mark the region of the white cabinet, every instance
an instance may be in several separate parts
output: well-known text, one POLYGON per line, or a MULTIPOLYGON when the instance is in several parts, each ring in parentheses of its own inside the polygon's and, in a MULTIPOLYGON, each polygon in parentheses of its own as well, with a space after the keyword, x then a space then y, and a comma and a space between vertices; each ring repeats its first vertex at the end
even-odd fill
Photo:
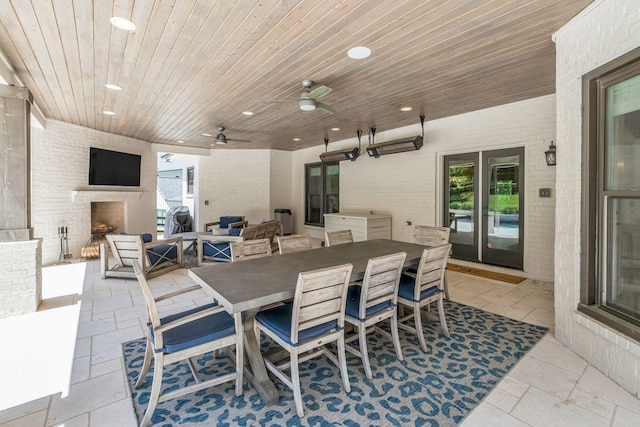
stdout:
POLYGON ((387 215, 363 214, 349 213, 324 214, 324 221, 325 231, 328 232, 350 229, 355 242, 380 238, 391 239, 391 216, 387 215))

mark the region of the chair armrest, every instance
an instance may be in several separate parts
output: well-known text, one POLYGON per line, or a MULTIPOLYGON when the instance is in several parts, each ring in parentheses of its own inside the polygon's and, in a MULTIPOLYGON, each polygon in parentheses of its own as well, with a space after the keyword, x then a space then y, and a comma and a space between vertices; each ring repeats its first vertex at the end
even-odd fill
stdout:
POLYGON ((196 320, 201 318, 221 312, 226 310, 223 306, 217 305, 219 306, 209 308, 175 320, 166 324, 165 324, 153 329, 157 332, 163 332, 196 320))
POLYGON ((247 226, 248 226, 248 221, 244 220, 246 221, 241 221, 230 223, 228 224, 228 228, 243 228, 247 226))
POLYGON ((205 231, 209 231, 209 228, 213 226, 221 224, 220 223, 220 221, 214 221, 216 222, 205 223, 204 229, 205 231))
POLYGON ((198 290, 202 290, 202 287, 198 285, 194 285, 187 288, 182 289, 162 295, 153 299, 157 302, 159 302, 179 295, 198 290))
POLYGON ((166 239, 153 241, 154 242, 143 243, 142 246, 143 250, 147 250, 147 249, 163 245, 177 243, 178 247, 179 245, 180 250, 182 250, 183 243, 183 239, 180 235, 179 237, 174 237, 166 239))
POLYGON ((213 235, 203 235, 196 237, 199 245, 204 241, 216 243, 222 243, 231 242, 242 241, 245 239, 241 236, 235 236, 219 235, 221 236, 213 235))

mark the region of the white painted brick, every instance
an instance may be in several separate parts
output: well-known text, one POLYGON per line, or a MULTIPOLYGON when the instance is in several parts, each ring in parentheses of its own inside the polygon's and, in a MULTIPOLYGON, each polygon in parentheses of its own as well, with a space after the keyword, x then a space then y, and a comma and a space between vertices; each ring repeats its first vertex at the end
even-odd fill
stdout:
MULTIPOLYGON (((449 154, 477 151, 479 146, 484 150, 513 147, 524 147, 526 163, 525 176, 526 213, 524 269, 528 277, 549 281, 553 280, 554 251, 553 244, 554 228, 553 213, 555 209, 555 168, 546 166, 544 154, 555 135, 555 97, 552 95, 433 121, 425 122, 425 144, 420 151, 383 156, 378 159, 369 158, 366 153, 354 162, 341 162, 340 191, 341 210, 392 214, 392 239, 411 241, 412 229, 403 225, 407 219, 416 224, 434 225, 440 222, 442 207, 442 156, 449 154), (539 187, 552 187, 552 197, 548 199, 538 198, 539 187)), ((304 163, 319 162, 318 156, 324 149, 323 145, 293 152, 293 196, 295 211, 304 211, 304 163)), ((418 124, 387 132, 377 132, 375 143, 421 134, 418 124)), ((296 232, 306 232, 322 238, 323 230, 304 226, 304 219, 301 215, 294 218, 296 232)), ((333 149, 352 147, 358 142, 354 139, 332 143, 333 149)))
POLYGON ((640 379, 637 368, 640 363, 640 355, 637 351, 638 346, 607 327, 587 318, 581 314, 566 317, 564 313, 574 313, 579 300, 580 288, 580 224, 582 148, 582 123, 581 110, 582 98, 581 77, 586 73, 639 46, 640 42, 640 9, 636 0, 597 0, 555 34, 557 58, 556 89, 557 106, 558 171, 557 180, 564 184, 558 187, 556 209, 556 255, 555 273, 556 295, 562 290, 569 298, 556 298, 556 333, 563 342, 633 394, 639 395, 640 379), (588 350, 585 342, 590 344, 588 350))
POLYGON ((50 264, 57 261, 60 251, 60 243, 57 233, 58 227, 67 226, 69 231, 69 251, 76 257, 80 257, 80 251, 89 239, 91 231, 91 204, 86 197, 73 198, 73 190, 88 189, 89 146, 142 155, 141 170, 141 196, 126 199, 124 226, 118 230, 131 233, 156 232, 156 153, 152 153, 148 142, 107 133, 49 119, 45 129, 32 128, 32 225, 36 236, 43 238, 42 249, 43 264, 50 264))

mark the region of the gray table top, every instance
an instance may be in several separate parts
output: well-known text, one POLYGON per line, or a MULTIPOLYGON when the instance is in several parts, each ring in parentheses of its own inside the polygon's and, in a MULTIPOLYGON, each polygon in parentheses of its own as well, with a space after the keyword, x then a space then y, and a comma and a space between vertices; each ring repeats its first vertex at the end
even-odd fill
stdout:
POLYGON ((230 263, 216 263, 190 269, 188 274, 228 310, 234 313, 255 309, 266 305, 293 298, 299 273, 312 270, 349 263, 353 265, 351 280, 357 280, 363 277, 369 258, 400 252, 407 252, 405 266, 417 264, 426 246, 384 239, 371 240, 286 254, 230 263))
POLYGON ((212 235, 212 231, 199 231, 195 232, 190 232, 176 233, 171 237, 182 237, 184 241, 197 240, 198 236, 205 235, 212 235))

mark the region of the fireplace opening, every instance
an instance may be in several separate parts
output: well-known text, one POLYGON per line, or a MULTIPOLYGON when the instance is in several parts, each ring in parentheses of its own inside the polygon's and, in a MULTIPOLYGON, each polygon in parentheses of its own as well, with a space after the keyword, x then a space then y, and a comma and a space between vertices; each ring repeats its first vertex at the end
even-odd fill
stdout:
POLYGON ((125 201, 109 201, 107 202, 91 202, 90 238, 82 249, 82 258, 95 258, 99 257, 99 244, 106 240, 105 236, 112 233, 125 232, 124 225, 125 201))

